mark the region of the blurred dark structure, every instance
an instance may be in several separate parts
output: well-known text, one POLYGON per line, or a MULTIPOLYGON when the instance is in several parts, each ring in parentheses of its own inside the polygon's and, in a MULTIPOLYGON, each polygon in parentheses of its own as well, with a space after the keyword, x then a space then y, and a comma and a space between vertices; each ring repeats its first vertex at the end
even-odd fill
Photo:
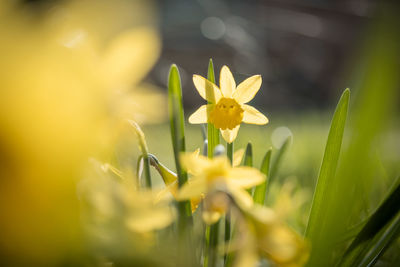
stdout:
POLYGON ((355 58, 355 54, 364 43, 364 34, 375 12, 375 2, 367 0, 343 0, 339 1, 315 0, 254 0, 250 1, 230 0, 199 0, 195 1, 179 0, 158 0, 160 23, 163 41, 163 49, 161 57, 151 76, 160 86, 165 87, 170 64, 175 63, 179 66, 182 76, 185 106, 191 110, 198 105, 200 98, 194 89, 191 76, 194 72, 205 76, 209 57, 214 60, 217 78, 221 65, 228 65, 233 73, 238 83, 253 74, 262 74, 263 86, 253 103, 261 109, 288 110, 307 110, 331 108, 342 90, 347 87, 349 66, 355 58))
MULTIPOLYGON (((379 19, 376 14, 378 4, 386 1, 367 0, 222 0, 154 0, 158 10, 158 17, 163 45, 162 55, 148 79, 162 88, 166 87, 169 68, 172 63, 176 63, 181 73, 184 93, 184 104, 189 110, 197 107, 201 99, 195 90, 191 77, 194 73, 205 75, 209 58, 214 59, 217 81, 221 65, 228 65, 233 73, 237 83, 254 74, 261 74, 263 78, 262 88, 252 103, 262 110, 292 111, 332 109, 343 89, 350 86, 349 78, 357 74, 353 66, 354 62, 360 59, 360 53, 367 39, 369 26, 375 19, 379 19)), ((35 7, 65 0, 20 0, 35 7)))

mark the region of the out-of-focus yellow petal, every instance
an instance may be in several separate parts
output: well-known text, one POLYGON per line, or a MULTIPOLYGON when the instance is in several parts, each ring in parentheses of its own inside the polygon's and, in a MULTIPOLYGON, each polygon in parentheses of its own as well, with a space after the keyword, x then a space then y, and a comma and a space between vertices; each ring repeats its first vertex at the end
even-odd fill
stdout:
POLYGON ((158 192, 156 196, 156 202, 163 200, 167 198, 171 195, 175 198, 177 197, 178 189, 178 182, 177 180, 172 183, 168 185, 163 189, 158 192))
POLYGON ((221 70, 220 75, 220 86, 222 94, 224 97, 231 98, 233 93, 234 92, 236 88, 236 84, 233 76, 230 70, 227 66, 224 65, 221 70))
POLYGON ((193 113, 189 118, 189 123, 194 124, 208 123, 207 122, 207 106, 209 105, 203 105, 193 113))
POLYGON ((256 109, 253 107, 245 104, 241 106, 244 110, 243 122, 246 123, 250 124, 263 125, 268 123, 269 119, 256 109))
POLYGON ((221 214, 220 212, 212 211, 203 211, 202 216, 203 220, 206 224, 211 225, 215 223, 221 218, 221 214))
POLYGON ((257 247, 250 241, 251 242, 246 242, 246 246, 243 247, 238 251, 237 252, 234 264, 235 267, 251 267, 258 266, 259 258, 258 254, 257 253, 257 247))
POLYGON ((213 83, 209 81, 203 77, 198 75, 193 75, 193 81, 196 88, 202 98, 212 103, 217 103, 220 99, 222 97, 220 89, 213 83))
MULTIPOLYGON (((175 199, 177 199, 178 191, 178 181, 176 181, 174 182, 158 192, 155 199, 155 203, 166 200, 167 199, 172 195, 175 199)), ((200 202, 202 201, 203 197, 201 196, 199 197, 191 198, 191 207, 192 213, 196 211, 200 202)))
POLYGON ((127 31, 121 34, 113 40, 106 51, 103 61, 104 77, 108 77, 109 86, 118 87, 117 89, 125 88, 130 85, 136 83, 142 79, 148 72, 158 58, 160 47, 160 40, 155 30, 147 27, 143 27, 127 31))
POLYGON ((238 85, 237 88, 233 94, 233 98, 241 104, 246 103, 253 99, 256 93, 257 93, 261 86, 262 80, 261 75, 255 75, 248 78, 238 85))
POLYGON ((246 209, 244 210, 251 208, 253 205, 253 200, 250 194, 246 191, 245 190, 231 184, 228 184, 228 187, 230 192, 234 198, 236 202, 241 208, 242 209, 246 209))
POLYGON ((147 214, 139 214, 142 216, 133 216, 125 220, 127 227, 131 229, 136 232, 146 232, 154 230, 163 228, 169 225, 173 221, 174 217, 172 211, 167 207, 152 208, 147 214))
POLYGON ((197 175, 201 174, 202 170, 210 164, 211 162, 209 159, 203 156, 198 154, 199 153, 196 149, 196 151, 192 153, 184 153, 180 155, 180 161, 184 169, 186 169, 188 173, 192 174, 193 175, 197 175))
POLYGON ((116 116, 123 119, 130 118, 142 125, 145 124, 156 124, 165 121, 167 114, 166 95, 161 90, 161 89, 153 85, 146 83, 144 83, 139 86, 136 86, 134 90, 116 95, 116 103, 113 110, 116 116))
POLYGON ((244 155, 245 150, 242 148, 234 152, 233 156, 233 160, 232 165, 234 167, 239 166, 241 162, 244 155))
POLYGON ((229 179, 229 182, 237 186, 244 188, 250 188, 259 184, 260 184, 265 181, 265 177, 261 172, 254 168, 248 167, 242 166, 244 167, 238 167, 231 169, 228 175, 229 179))
POLYGON ((198 177, 193 179, 192 179, 181 188, 178 193, 176 198, 178 201, 183 200, 187 200, 193 198, 199 197, 200 196, 205 192, 207 191, 207 183, 205 177, 198 177))
POLYGON ((222 136, 226 142, 231 143, 236 139, 240 125, 239 125, 234 128, 235 129, 229 130, 230 129, 222 130, 221 131, 222 136))

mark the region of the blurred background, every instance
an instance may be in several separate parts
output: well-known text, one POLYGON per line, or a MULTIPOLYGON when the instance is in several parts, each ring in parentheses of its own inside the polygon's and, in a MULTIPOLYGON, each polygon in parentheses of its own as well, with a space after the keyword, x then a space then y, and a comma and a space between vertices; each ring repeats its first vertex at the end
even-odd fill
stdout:
MULTIPOLYGON (((300 201, 288 221, 299 233, 304 230, 333 112, 343 90, 350 87, 352 94, 342 158, 340 165, 348 184, 360 188, 356 195, 362 196, 359 203, 352 202, 357 212, 345 211, 354 224, 372 212, 399 175, 400 151, 399 89, 400 57, 400 5, 397 1, 349 0, 334 1, 320 0, 199 0, 115 1, 24 0, 20 1, 4 1, 0 6, 0 51, 1 55, 0 136, 0 210, 6 220, 0 221, 0 256, 22 265, 27 262, 54 263, 73 255, 85 254, 81 238, 79 203, 76 191, 88 157, 95 157, 123 169, 135 167, 138 153, 136 140, 126 133, 120 136, 121 124, 111 122, 118 118, 133 118, 143 125, 150 152, 156 155, 160 161, 173 170, 174 166, 165 99, 168 73, 171 63, 177 64, 181 75, 186 117, 204 103, 191 81, 192 74, 206 75, 209 58, 213 59, 217 81, 221 66, 228 65, 238 83, 254 74, 262 74, 263 86, 251 103, 269 118, 270 122, 267 126, 242 126, 234 149, 244 148, 249 141, 254 145, 254 167, 258 167, 267 148, 279 149, 287 136, 292 136, 291 146, 284 156, 268 204, 277 205, 279 194, 286 193, 300 201), (147 29, 127 39, 118 38, 122 31, 143 28, 147 29), (130 47, 133 52, 125 59, 135 63, 133 67, 123 60, 130 47), (55 44, 62 38, 63 51, 55 44), (43 246, 35 245, 39 239, 43 246)), ((186 124, 187 150, 202 148, 201 126, 186 124)), ((163 187, 161 178, 153 171, 153 185, 163 187)), ((354 192, 349 189, 341 198, 346 202, 354 192)))
POLYGON ((158 1, 159 23, 163 41, 162 54, 151 76, 160 85, 166 85, 166 74, 171 63, 176 62, 180 68, 184 90, 186 107, 193 108, 200 100, 193 87, 191 77, 193 73, 204 74, 206 70, 206 63, 209 58, 213 59, 217 71, 223 65, 228 65, 239 82, 253 74, 261 74, 263 78, 263 87, 253 102, 270 110, 291 111, 324 110, 335 102, 340 92, 350 85, 348 78, 349 70, 365 40, 368 27, 377 15, 376 1, 359 0, 339 1, 295 1, 291 0, 271 1, 241 1, 237 0, 229 1, 219 0, 215 1, 201 0, 195 1, 174 0, 170 1, 158 1))

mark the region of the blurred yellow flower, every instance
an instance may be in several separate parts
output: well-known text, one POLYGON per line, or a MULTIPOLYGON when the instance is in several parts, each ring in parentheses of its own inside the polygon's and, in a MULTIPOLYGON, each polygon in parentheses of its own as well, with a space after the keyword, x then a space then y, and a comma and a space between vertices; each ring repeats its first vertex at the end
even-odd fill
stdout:
POLYGON ((113 148, 113 142, 117 131, 118 119, 125 117, 146 120, 148 106, 161 105, 161 96, 157 94, 153 103, 152 90, 135 90, 156 61, 160 51, 160 42, 157 30, 151 25, 152 17, 151 9, 145 2, 118 0, 114 1, 98 0, 54 1, 37 14, 17 1, 10 0, 0 3, 0 130, 0 215, 0 253, 4 261, 12 265, 58 265, 59 261, 79 250, 82 237, 76 187, 86 167, 90 156, 105 157, 113 148))
MULTIPOLYGON (((232 167, 228 159, 221 156, 210 159, 204 156, 191 153, 181 155, 181 162, 183 167, 193 176, 188 183, 183 186, 178 193, 177 200, 185 200, 195 198, 204 194, 207 198, 207 193, 220 189, 228 192, 234 197, 236 201, 241 203, 242 205, 250 207, 253 203, 252 198, 245 189, 250 188, 261 183, 265 180, 265 176, 256 169, 249 167, 232 167)), ((226 209, 223 207, 216 207, 210 204, 203 213, 203 218, 206 223, 211 224, 217 221, 226 209)))
POLYGON ((168 200, 156 198, 158 191, 153 191, 138 188, 133 174, 129 169, 122 171, 108 163, 102 164, 95 160, 92 160, 93 168, 87 170, 85 178, 80 181, 78 185, 78 195, 80 200, 82 212, 82 222, 84 227, 92 242, 104 247, 111 249, 117 244, 121 247, 115 249, 122 249, 126 246, 135 250, 135 253, 145 253, 150 251, 156 240, 155 231, 166 227, 174 221, 175 217, 175 210, 168 200), (124 236, 123 241, 121 238, 121 232, 124 236), (121 242, 127 242, 122 245, 121 242))
MULTIPOLYGON (((177 198, 178 194, 178 186, 177 175, 166 167, 153 156, 150 156, 150 162, 152 166, 154 166, 162 178, 166 186, 166 188, 159 193, 159 199, 164 198, 167 192, 171 193, 174 198, 177 198)), ((244 149, 239 149, 234 153, 233 158, 233 167, 240 165, 240 163, 244 154, 244 149)), ((197 210, 199 204, 204 197, 204 194, 199 197, 191 198, 191 207, 193 213, 197 210)), ((191 153, 193 156, 198 157, 201 149, 197 149, 191 153)))
POLYGON ((261 87, 262 79, 260 75, 255 75, 248 78, 237 86, 231 72, 227 66, 223 66, 220 73, 220 89, 217 85, 198 75, 193 75, 193 81, 195 86, 201 97, 210 102, 210 104, 202 106, 189 117, 189 122, 193 124, 198 124, 210 122, 221 131, 222 136, 226 142, 231 143, 235 140, 241 123, 245 123, 261 125, 268 123, 268 119, 256 109, 246 103, 252 100, 261 87))
POLYGON ((260 257, 264 257, 270 260, 279 266, 295 267, 304 265, 308 259, 309 251, 309 245, 301 236, 285 225, 274 210, 260 205, 256 205, 250 209, 241 207, 244 212, 244 218, 239 218, 239 237, 234 244, 234 248, 238 253, 235 266, 239 267, 256 266, 260 257))

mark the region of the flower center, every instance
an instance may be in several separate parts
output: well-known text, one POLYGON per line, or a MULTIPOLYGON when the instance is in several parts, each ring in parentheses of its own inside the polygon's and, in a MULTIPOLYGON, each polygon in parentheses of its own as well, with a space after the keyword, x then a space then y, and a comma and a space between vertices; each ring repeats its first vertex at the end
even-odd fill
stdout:
POLYGON ((210 112, 209 116, 209 120, 216 128, 224 130, 228 128, 228 129, 232 130, 234 128, 242 122, 244 110, 241 107, 234 99, 230 98, 221 98, 215 106, 215 108, 210 112))

